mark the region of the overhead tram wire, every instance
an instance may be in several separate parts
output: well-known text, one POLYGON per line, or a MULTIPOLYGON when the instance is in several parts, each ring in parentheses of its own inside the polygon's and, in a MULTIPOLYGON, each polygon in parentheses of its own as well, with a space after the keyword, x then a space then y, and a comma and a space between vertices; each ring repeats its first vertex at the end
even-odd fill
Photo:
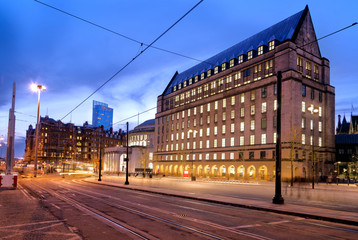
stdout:
POLYGON ((116 76, 122 71, 142 54, 156 42, 170 30, 186 16, 197 7, 200 3, 204 1, 205 0, 200 0, 197 4, 188 11, 180 18, 166 30, 161 34, 144 49, 139 53, 131 60, 126 64, 119 70, 106 81, 92 93, 79 104, 62 118, 60 119, 62 120, 70 114, 80 106, 98 91, 116 76))
MULTIPOLYGON (((345 30, 353 26, 358 24, 357 22, 354 22, 354 23, 350 25, 336 31, 326 35, 317 39, 302 45, 303 46, 296 46, 296 48, 294 49, 290 49, 290 51, 295 50, 299 48, 301 49, 302 48, 307 45, 317 42, 323 39, 328 37, 345 30)), ((135 115, 134 115, 125 119, 119 121, 111 125, 113 126, 119 123, 130 119, 138 116, 138 114, 137 114, 135 115)), ((139 115, 154 109, 157 107, 154 107, 139 113, 139 115)), ((287 52, 284 53, 274 57, 275 58, 276 58, 283 55, 289 53, 287 52)))
MULTIPOLYGON (((212 63, 198 59, 179 53, 165 49, 159 47, 153 46, 150 44, 144 43, 131 37, 125 35, 93 22, 68 12, 55 7, 51 5, 45 3, 38 0, 33 0, 36 2, 43 5, 48 7, 72 17, 101 29, 119 36, 124 38, 128 40, 139 44, 142 46, 148 46, 154 49, 155 49, 168 53, 199 62, 208 64, 209 65, 213 65, 212 63)), ((199 2, 200 4, 203 0, 199 2)))

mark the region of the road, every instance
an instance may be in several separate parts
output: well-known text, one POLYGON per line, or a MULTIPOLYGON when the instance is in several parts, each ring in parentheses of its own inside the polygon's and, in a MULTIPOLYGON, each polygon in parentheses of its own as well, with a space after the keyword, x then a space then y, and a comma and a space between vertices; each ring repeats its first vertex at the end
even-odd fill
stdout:
POLYGON ((19 183, 19 189, 6 194, 18 194, 10 201, 6 198, 2 197, 5 192, 1 193, 0 202, 2 210, 7 209, 6 218, 0 219, 0 239, 135 239, 356 239, 358 235, 358 227, 306 219, 284 215, 199 201, 110 187, 83 182, 79 179, 63 179, 59 177, 45 177, 36 179, 22 179, 19 183), (13 216, 19 216, 22 211, 21 225, 13 216), (10 204, 5 209, 4 204, 10 204), (24 204, 24 198, 28 204, 24 204), (6 231, 11 228, 11 232, 6 231), (47 229, 46 224, 50 225, 47 229))

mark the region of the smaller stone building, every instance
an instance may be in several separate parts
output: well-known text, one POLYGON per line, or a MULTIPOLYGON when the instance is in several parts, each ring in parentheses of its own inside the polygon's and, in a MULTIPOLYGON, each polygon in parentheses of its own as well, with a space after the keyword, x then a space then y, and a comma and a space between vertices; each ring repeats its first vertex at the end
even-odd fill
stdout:
MULTIPOLYGON (((153 167, 154 138, 155 121, 156 120, 152 119, 144 122, 136 127, 131 131, 129 131, 129 158, 128 169, 129 173, 150 172, 153 167)), ((127 147, 113 147, 104 149, 104 165, 103 169, 105 173, 115 173, 113 174, 125 173, 126 169, 126 164, 125 160, 127 151, 127 147)))

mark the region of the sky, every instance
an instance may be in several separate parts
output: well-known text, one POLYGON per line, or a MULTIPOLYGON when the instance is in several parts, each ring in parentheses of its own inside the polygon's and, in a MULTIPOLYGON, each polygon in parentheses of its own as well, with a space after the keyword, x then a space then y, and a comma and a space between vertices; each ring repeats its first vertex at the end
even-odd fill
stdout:
MULTIPOLYGON (((6 139, 13 82, 17 83, 16 96, 16 104, 15 157, 24 156, 26 131, 31 123, 35 127, 37 110, 37 94, 32 92, 29 87, 31 83, 45 85, 47 90, 41 93, 40 115, 80 125, 87 121, 91 124, 92 118, 92 100, 106 102, 114 111, 114 130, 125 129, 125 122, 129 121, 131 129, 138 124, 138 117, 127 118, 152 108, 156 107, 157 98, 163 91, 176 71, 182 72, 200 62, 194 60, 154 49, 148 49, 88 100, 65 118, 67 114, 145 48, 137 43, 84 22, 32 0, 0 0, 0 136, 6 139)), ((358 0, 332 1, 328 0, 296 1, 272 1, 204 0, 201 4, 156 42, 154 46, 195 58, 204 60, 304 9, 307 3, 309 7, 317 38, 327 35, 358 21, 358 0)), ((189 0, 154 0, 150 1, 140 0, 105 1, 95 0, 42 0, 47 4, 144 43, 149 44, 181 17, 199 1, 189 0)), ((322 56, 330 60, 331 72, 331 85, 335 87, 336 97, 336 119, 338 114, 345 115, 349 122, 351 113, 358 115, 358 66, 357 62, 358 44, 358 24, 346 30, 319 41, 322 56)), ((155 117, 155 109, 139 115, 139 123, 155 117)), ((3 158, 6 152, 3 145, 1 153, 3 158)))

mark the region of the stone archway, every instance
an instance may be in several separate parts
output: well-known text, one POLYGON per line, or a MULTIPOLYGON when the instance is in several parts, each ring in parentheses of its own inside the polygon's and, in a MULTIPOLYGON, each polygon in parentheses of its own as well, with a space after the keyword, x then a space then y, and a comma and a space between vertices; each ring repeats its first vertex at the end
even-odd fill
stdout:
POLYGON ((199 177, 203 177, 203 169, 202 165, 199 165, 197 169, 197 176, 199 177))
POLYGON ((210 166, 208 165, 206 165, 204 169, 204 177, 206 177, 206 178, 210 177, 210 166))
POLYGON ((229 165, 228 171, 228 175, 230 179, 234 179, 236 176, 235 167, 236 166, 232 165, 230 167, 229 165))
POLYGON ((251 180, 255 179, 256 175, 256 170, 255 166, 252 165, 248 167, 247 170, 247 174, 249 179, 251 180))
POLYGON ((214 177, 218 177, 219 176, 219 172, 217 167, 215 164, 213 167, 212 165, 211 172, 211 176, 214 177))
POLYGON ((237 172, 238 174, 239 179, 244 179, 245 177, 245 169, 244 165, 240 165, 238 168, 237 172))
POLYGON ((227 173, 227 169, 225 165, 221 165, 219 169, 218 175, 221 177, 226 177, 227 173))

